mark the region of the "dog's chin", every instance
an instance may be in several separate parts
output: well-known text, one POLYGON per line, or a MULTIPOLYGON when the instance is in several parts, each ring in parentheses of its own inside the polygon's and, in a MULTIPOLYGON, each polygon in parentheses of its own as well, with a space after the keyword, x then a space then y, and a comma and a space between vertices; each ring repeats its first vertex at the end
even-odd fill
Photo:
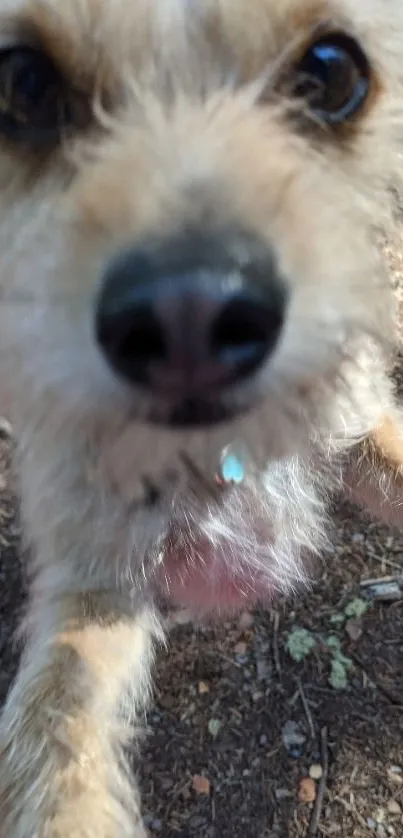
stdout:
POLYGON ((151 408, 146 418, 151 425, 162 426, 174 431, 185 431, 198 430, 207 431, 213 429, 217 426, 229 425, 254 407, 257 402, 248 401, 244 404, 238 404, 227 398, 198 396, 194 396, 178 400, 151 408))

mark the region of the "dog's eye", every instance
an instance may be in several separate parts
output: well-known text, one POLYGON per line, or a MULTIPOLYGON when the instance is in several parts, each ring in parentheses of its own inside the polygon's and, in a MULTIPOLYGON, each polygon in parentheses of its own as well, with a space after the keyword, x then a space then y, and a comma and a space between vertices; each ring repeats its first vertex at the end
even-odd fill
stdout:
POLYGON ((304 98, 311 110, 320 120, 332 125, 338 125, 353 117, 363 104, 368 94, 370 82, 370 70, 368 61, 355 40, 346 35, 332 34, 318 41, 311 46, 297 66, 297 77, 293 95, 304 98))
POLYGON ((0 52, 0 133, 12 140, 35 144, 46 145, 56 140, 62 127, 71 121, 71 112, 67 86, 64 80, 50 59, 40 50, 29 47, 11 47, 0 52))

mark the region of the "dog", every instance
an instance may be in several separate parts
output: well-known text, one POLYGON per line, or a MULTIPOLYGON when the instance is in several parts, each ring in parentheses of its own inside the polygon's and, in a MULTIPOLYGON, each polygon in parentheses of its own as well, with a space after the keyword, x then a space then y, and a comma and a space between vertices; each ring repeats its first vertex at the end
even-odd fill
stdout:
POLYGON ((12 0, 0 0, 0 243, 0 405, 14 426, 23 523, 31 553, 29 605, 22 629, 26 641, 19 670, 0 720, 0 832, 3 838, 143 838, 140 801, 124 755, 149 699, 154 650, 164 637, 164 607, 183 607, 205 620, 302 590, 312 580, 316 556, 328 548, 329 500, 338 490, 393 525, 401 524, 403 428, 391 375, 397 345, 395 304, 379 242, 380 234, 393 228, 403 134, 403 9, 400 0, 153 0, 12 0))

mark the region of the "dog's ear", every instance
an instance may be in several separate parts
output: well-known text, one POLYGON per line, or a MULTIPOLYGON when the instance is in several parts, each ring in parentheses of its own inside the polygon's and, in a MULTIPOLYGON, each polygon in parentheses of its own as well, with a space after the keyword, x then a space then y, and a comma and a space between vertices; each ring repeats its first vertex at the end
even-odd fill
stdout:
POLYGON ((388 524, 403 527, 403 416, 388 414, 383 420, 364 441, 352 449, 344 477, 344 484, 350 499, 355 503, 367 509, 369 513, 388 524))

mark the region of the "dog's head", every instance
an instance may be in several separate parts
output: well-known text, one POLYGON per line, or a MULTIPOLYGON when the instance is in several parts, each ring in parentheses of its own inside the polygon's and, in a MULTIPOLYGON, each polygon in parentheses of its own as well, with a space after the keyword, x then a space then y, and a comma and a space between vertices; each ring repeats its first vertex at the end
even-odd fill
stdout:
POLYGON ((56 438, 60 431, 88 451, 96 447, 104 480, 122 459, 130 482, 150 474, 169 482, 182 454, 198 485, 213 476, 228 443, 246 446, 241 468, 263 469, 266 463, 306 450, 313 425, 327 433, 336 429, 333 402, 362 339, 384 343, 389 339, 391 303, 372 228, 388 216, 387 189, 396 171, 401 130, 403 12, 399 0, 283 0, 154 0, 64 0, 0 0, 0 239, 1 351, 3 358, 3 394, 11 390, 23 425, 30 418, 56 438))

